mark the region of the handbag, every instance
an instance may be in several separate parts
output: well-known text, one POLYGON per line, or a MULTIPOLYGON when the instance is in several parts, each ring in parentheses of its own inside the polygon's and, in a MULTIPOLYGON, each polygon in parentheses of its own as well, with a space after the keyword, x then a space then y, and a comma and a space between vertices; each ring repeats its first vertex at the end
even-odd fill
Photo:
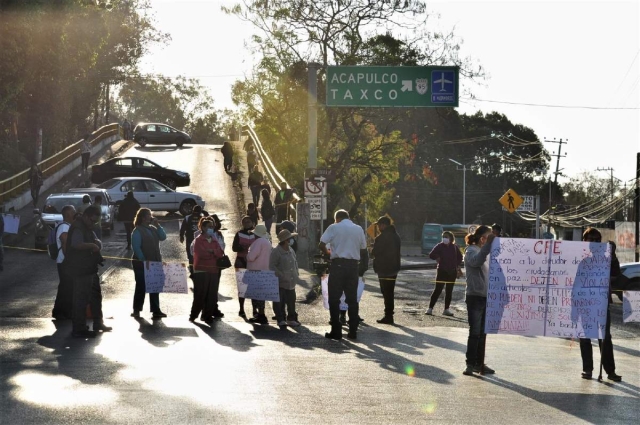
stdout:
POLYGON ((222 270, 223 269, 230 268, 232 265, 230 260, 228 256, 226 254, 221 257, 217 259, 216 264, 218 268, 222 270))

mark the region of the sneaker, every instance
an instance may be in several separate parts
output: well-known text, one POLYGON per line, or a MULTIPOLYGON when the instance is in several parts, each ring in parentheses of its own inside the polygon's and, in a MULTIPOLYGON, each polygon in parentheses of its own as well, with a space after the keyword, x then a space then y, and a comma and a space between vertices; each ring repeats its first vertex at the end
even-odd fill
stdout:
POLYGON ((582 379, 591 380, 592 378, 592 372, 583 372, 581 373, 581 377, 582 379))
POLYGON ((93 331, 96 332, 100 331, 103 332, 108 332, 112 331, 113 328, 105 325, 104 323, 100 323, 98 324, 94 324, 93 327, 93 331))
POLYGON ((297 327, 301 325, 301 323, 296 320, 290 320, 286 322, 287 325, 291 327, 297 327))
POLYGON ((167 316, 166 314, 160 311, 152 313, 152 317, 153 319, 157 319, 166 318, 167 316))
POLYGON ((432 308, 428 308, 425 313, 425 315, 431 315, 433 314, 433 310, 432 308))
POLYGON ((335 333, 331 332, 327 332, 326 334, 325 332, 325 338, 336 340, 341 340, 342 338, 342 334, 335 333))
POLYGON ((607 377, 608 379, 613 381, 616 382, 621 382, 622 380, 622 376, 618 375, 614 373, 610 373, 612 374, 608 374, 607 377))
POLYGON ((213 313, 213 317, 216 319, 219 319, 224 317, 224 313, 223 313, 220 311, 216 311, 213 313))
POLYGON ((394 324, 394 320, 392 316, 385 316, 382 318, 377 320, 377 323, 382 324, 387 324, 392 325, 394 324))
POLYGON ((243 318, 245 319, 247 318, 246 314, 244 310, 240 310, 238 314, 238 316, 243 318))
POLYGON ((279 321, 278 322, 278 326, 281 327, 285 327, 287 326, 287 322, 283 320, 279 321))
POLYGON ((136 318, 140 318, 140 311, 136 310, 134 310, 131 314, 130 316, 136 318))
POLYGON ((442 314, 445 316, 453 317, 454 315, 454 313, 449 309, 445 309, 442 314))
POLYGON ((463 374, 468 376, 472 376, 474 372, 474 367, 467 365, 463 372, 462 372, 463 374))
POLYGON ((482 366, 477 366, 473 367, 473 372, 478 373, 481 375, 495 374, 495 370, 494 370, 486 365, 480 365, 482 366))
POLYGON ((357 332, 355 331, 349 331, 347 335, 347 339, 348 338, 352 340, 356 340, 357 338, 357 332))

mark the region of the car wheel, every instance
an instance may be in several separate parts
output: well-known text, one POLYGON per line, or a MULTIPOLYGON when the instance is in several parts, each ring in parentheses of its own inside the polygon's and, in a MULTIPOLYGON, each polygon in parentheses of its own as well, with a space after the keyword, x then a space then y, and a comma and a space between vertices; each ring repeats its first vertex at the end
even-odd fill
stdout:
POLYGON ((148 143, 146 138, 143 137, 138 140, 138 145, 141 147, 145 147, 147 143, 148 143))
POLYGON ((178 147, 182 147, 184 143, 184 140, 182 139, 177 139, 176 142, 176 146, 178 147))
POLYGON ((189 199, 182 202, 179 209, 180 214, 184 216, 190 215, 192 211, 194 206, 196 205, 195 201, 189 199))
POLYGON ((176 181, 173 179, 166 179, 164 183, 165 183, 165 185, 174 190, 176 189, 177 185, 176 181))

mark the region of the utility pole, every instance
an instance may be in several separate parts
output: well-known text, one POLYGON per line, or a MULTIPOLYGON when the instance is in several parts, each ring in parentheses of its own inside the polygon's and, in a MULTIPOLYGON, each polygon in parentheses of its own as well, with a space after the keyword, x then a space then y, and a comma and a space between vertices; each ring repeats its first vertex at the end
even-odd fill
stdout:
MULTIPOLYGON (((563 156, 561 153, 562 145, 568 143, 568 140, 564 142, 562 138, 557 142, 555 138, 552 140, 547 140, 545 137, 544 142, 552 143, 556 143, 559 145, 558 149, 558 153, 553 152, 550 156, 554 156, 557 158, 556 169, 554 173, 554 185, 558 186, 557 185, 557 179, 560 172, 559 163, 561 157, 567 157, 566 152, 563 156)), ((549 182, 549 211, 551 211, 552 205, 552 192, 551 179, 549 182)), ((550 232, 551 223, 549 218, 547 227, 547 231, 550 232)))
POLYGON ((610 200, 613 201, 614 193, 614 178, 613 173, 614 169, 612 167, 602 168, 598 167, 595 171, 601 171, 610 172, 610 200))

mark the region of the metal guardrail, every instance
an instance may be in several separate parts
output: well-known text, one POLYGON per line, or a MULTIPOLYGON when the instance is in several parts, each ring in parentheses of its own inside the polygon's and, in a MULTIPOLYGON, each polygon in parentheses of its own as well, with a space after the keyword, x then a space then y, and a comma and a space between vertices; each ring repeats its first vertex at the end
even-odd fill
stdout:
MULTIPOLYGON (((266 175, 270 182, 272 187, 277 190, 280 186, 280 182, 285 182, 288 188, 293 188, 282 175, 278 171, 268 155, 263 148, 261 143, 255 131, 250 126, 246 125, 243 128, 243 132, 247 134, 251 139, 261 162, 266 175)), ((292 214, 295 218, 295 208, 294 204, 301 201, 300 195, 293 193, 294 202, 290 206, 293 210, 292 214)))
MULTIPOLYGON (((82 141, 78 141, 52 156, 38 163, 44 179, 54 174, 63 168, 75 159, 80 158, 81 154, 80 146, 82 141)), ((25 192, 30 190, 29 184, 30 180, 30 168, 19 173, 4 180, 0 181, 0 204, 9 200, 25 192)), ((91 142, 92 148, 106 138, 119 133, 119 123, 114 123, 102 127, 90 134, 92 138, 91 142)))

